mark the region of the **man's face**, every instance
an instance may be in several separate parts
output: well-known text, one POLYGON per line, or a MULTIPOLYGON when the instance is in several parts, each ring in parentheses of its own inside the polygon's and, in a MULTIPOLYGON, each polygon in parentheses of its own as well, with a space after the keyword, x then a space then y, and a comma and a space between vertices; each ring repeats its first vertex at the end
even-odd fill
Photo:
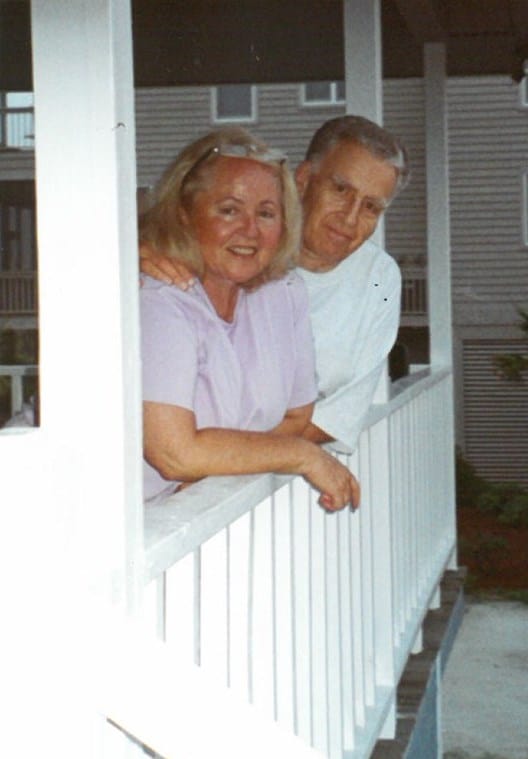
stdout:
POLYGON ((341 141, 331 148, 316 165, 306 161, 299 166, 296 173, 296 180, 303 207, 303 238, 300 262, 303 267, 313 271, 324 271, 332 269, 370 237, 376 228, 378 220, 388 205, 394 193, 397 178, 395 169, 384 161, 375 157, 365 148, 355 142, 341 141))

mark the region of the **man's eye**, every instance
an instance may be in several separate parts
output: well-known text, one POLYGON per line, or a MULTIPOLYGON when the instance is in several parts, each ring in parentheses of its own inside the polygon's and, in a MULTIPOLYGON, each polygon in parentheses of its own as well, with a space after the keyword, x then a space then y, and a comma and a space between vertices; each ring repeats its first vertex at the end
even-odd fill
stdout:
POLYGON ((379 206, 379 205, 372 201, 366 201, 364 204, 364 208, 369 214, 376 215, 376 216, 380 215, 382 209, 379 206))
POLYGON ((340 194, 344 194, 347 190, 347 185, 335 182, 334 184, 334 188, 336 192, 340 194))

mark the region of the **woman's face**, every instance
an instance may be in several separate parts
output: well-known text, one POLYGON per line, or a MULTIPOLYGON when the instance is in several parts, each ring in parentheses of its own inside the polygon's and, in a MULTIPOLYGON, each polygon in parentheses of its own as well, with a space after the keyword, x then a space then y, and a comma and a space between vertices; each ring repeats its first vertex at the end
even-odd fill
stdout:
POLYGON ((241 285, 261 273, 272 261, 279 247, 283 229, 282 199, 280 181, 273 168, 253 160, 235 157, 220 156, 215 162, 205 188, 196 193, 186 217, 193 234, 200 247, 205 267, 204 282, 233 285, 241 285))

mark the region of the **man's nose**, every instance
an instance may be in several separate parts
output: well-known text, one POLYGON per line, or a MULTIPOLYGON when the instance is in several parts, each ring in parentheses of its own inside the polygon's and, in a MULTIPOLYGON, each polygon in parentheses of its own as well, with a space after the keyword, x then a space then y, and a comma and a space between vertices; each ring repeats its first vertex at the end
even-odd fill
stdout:
POLYGON ((348 226, 355 226, 357 223, 359 218, 361 203, 358 199, 351 199, 344 209, 344 217, 346 222, 348 226))

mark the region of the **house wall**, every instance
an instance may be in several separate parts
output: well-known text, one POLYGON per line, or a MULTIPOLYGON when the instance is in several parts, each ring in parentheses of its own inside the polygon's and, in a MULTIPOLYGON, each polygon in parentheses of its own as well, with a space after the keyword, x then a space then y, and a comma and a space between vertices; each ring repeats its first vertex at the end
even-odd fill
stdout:
MULTIPOLYGON (((480 473, 493 479, 513 479, 528 482, 528 426, 511 422, 527 418, 528 390, 526 383, 515 388, 494 376, 491 356, 500 351, 522 350, 516 307, 528 304, 528 248, 522 243, 522 176, 528 169, 527 133, 528 109, 519 107, 518 87, 506 76, 449 78, 448 90, 451 210, 452 279, 457 439, 480 473), (496 408, 491 409, 490 398, 501 399, 496 408)), ((422 79, 387 80, 384 84, 384 122, 388 128, 403 138, 411 154, 412 174, 411 184, 387 211, 385 229, 387 249, 402 263, 414 264, 426 261, 424 84, 422 79)), ((136 89, 137 169, 139 186, 152 185, 183 145, 212 128, 210 87, 136 89)), ((259 85, 257 121, 246 126, 271 144, 286 151, 293 166, 302 159, 305 146, 316 127, 325 120, 344 113, 344 105, 318 107, 301 105, 301 87, 297 84, 259 85)), ((32 174, 32 153, 0 153, 0 177, 8 179, 26 178, 32 174)), ((427 350, 427 333, 410 328, 405 331, 406 339, 415 339, 414 352, 419 361, 427 350)))

